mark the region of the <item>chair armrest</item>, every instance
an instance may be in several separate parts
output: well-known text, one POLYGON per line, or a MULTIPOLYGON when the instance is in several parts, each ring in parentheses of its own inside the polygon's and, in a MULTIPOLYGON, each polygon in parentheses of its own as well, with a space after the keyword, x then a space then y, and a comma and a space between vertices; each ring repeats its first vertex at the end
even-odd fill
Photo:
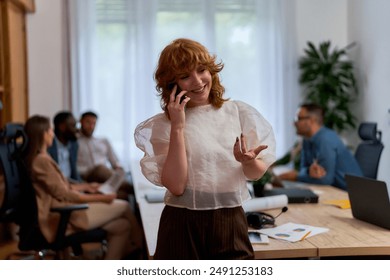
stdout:
POLYGON ((55 240, 55 244, 60 248, 62 248, 62 245, 65 241, 65 235, 70 216, 74 210, 75 211, 84 210, 89 208, 88 204, 74 204, 76 205, 71 205, 60 207, 54 207, 49 210, 52 212, 56 212, 60 214, 60 220, 58 226, 55 240))
POLYGON ((50 209, 52 213, 53 212, 57 212, 62 213, 75 211, 87 209, 89 208, 88 204, 74 204, 76 205, 72 205, 60 207, 54 207, 50 209))

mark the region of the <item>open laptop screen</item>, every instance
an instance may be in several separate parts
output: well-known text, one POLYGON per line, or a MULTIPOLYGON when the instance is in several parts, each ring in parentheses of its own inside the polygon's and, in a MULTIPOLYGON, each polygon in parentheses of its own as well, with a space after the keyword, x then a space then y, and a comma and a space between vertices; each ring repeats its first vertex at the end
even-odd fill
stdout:
POLYGON ((355 176, 346 174, 345 176, 349 198, 353 216, 357 219, 389 229, 390 229, 390 204, 388 188, 385 182, 363 177, 355 176))

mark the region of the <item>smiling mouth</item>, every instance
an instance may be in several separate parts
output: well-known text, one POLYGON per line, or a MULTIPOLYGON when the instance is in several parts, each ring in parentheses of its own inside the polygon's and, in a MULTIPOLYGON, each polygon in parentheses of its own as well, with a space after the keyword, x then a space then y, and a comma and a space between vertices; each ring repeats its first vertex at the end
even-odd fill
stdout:
POLYGON ((206 86, 205 84, 204 86, 203 86, 200 88, 193 90, 190 91, 196 94, 201 93, 205 90, 206 86))

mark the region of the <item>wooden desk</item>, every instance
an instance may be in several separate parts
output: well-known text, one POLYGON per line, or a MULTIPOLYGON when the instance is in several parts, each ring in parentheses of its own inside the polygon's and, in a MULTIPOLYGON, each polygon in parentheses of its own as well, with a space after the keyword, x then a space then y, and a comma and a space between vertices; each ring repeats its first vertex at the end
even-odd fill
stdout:
MULTIPOLYGON (((329 231, 309 238, 303 241, 292 243, 280 240, 270 239, 269 245, 254 245, 255 259, 262 259, 314 258, 348 256, 373 256, 386 255, 390 256, 390 231, 353 218, 352 214, 350 209, 341 209, 335 206, 323 204, 324 201, 332 199, 348 199, 347 193, 338 189, 328 186, 314 186, 309 187, 319 195, 319 204, 288 204, 289 210, 276 219, 276 224, 279 225, 289 222, 329 228, 329 231)), ((144 228, 149 254, 152 257, 155 251, 158 226, 160 217, 164 204, 162 203, 148 203, 145 199, 145 192, 156 187, 145 179, 140 170, 139 163, 132 164, 132 173, 134 186, 144 228)), ((279 209, 268 210, 267 213, 274 215, 281 213, 279 209)))
POLYGON ((319 194, 319 205, 289 205, 292 211, 284 219, 277 222, 285 222, 290 221, 304 223, 317 226, 329 228, 329 232, 312 237, 306 240, 318 248, 318 257, 343 256, 363 256, 390 255, 390 231, 385 229, 353 218, 351 209, 340 209, 334 206, 321 203, 330 199, 348 199, 348 193, 335 188, 327 186, 315 187, 310 188, 319 194))

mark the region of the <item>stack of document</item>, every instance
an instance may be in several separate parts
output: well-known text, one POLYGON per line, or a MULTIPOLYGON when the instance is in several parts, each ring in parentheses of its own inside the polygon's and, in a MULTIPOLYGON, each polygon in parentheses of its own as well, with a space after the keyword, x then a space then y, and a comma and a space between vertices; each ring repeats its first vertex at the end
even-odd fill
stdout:
POLYGON ((260 232, 267 235, 272 238, 276 239, 285 240, 291 242, 303 241, 304 240, 315 235, 329 231, 329 229, 327 228, 318 227, 302 224, 291 223, 287 223, 273 228, 261 229, 260 232))

